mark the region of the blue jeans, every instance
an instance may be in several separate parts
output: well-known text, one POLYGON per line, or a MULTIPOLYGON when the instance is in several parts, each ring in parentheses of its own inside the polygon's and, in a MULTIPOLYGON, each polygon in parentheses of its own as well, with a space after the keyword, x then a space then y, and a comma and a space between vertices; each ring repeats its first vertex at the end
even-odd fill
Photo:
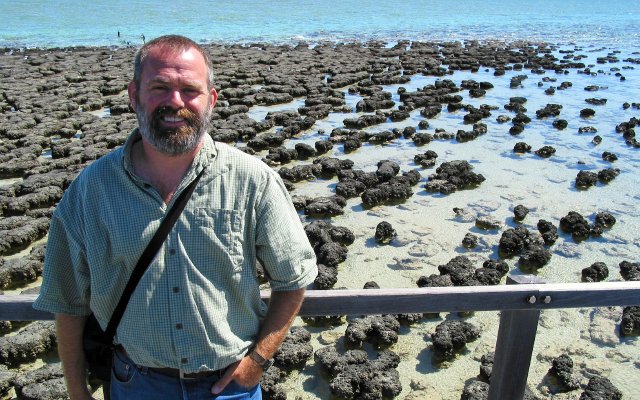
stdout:
POLYGON ((136 365, 123 351, 117 350, 114 355, 113 367, 111 376, 110 395, 111 400, 197 400, 262 400, 260 385, 248 389, 240 386, 233 381, 217 396, 211 393, 212 386, 220 378, 216 376, 194 379, 181 379, 164 375, 150 370, 143 366, 136 365))

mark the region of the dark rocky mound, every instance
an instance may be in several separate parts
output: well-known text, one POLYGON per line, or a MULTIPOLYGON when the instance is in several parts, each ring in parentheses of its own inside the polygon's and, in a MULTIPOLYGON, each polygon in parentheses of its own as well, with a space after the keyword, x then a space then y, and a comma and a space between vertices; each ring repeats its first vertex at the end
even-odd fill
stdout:
POLYGON ((513 211, 514 213, 514 219, 519 222, 524 220, 528 213, 529 213, 529 209, 523 205, 518 205, 516 206, 515 206, 513 211))
POLYGON ((280 384, 292 370, 296 369, 300 370, 304 368, 307 362, 313 355, 313 348, 310 343, 311 335, 307 330, 301 327, 292 327, 282 344, 274 356, 274 364, 263 375, 260 382, 263 395, 266 399, 287 399, 286 389, 280 384))
POLYGON ((611 228, 616 222, 616 218, 611 214, 607 212, 600 212, 596 214, 595 219, 595 224, 605 228, 611 228))
POLYGON ((516 153, 529 153, 531 150, 531 146, 527 144, 524 142, 517 142, 513 147, 513 152, 516 153))
POLYGON ((548 247, 555 243, 558 238, 558 228, 550 222, 543 219, 538 221, 537 228, 540 233, 544 242, 548 247))
POLYGON ((640 263, 634 263, 626 261, 619 262, 620 272, 621 276, 627 281, 640 281, 640 263))
POLYGON ((602 159, 609 162, 614 162, 618 160, 618 156, 616 154, 609 152, 606 151, 602 153, 602 159))
POLYGON ((425 168, 429 168, 435 166, 438 155, 435 151, 431 150, 427 150, 424 154, 419 154, 414 156, 414 162, 425 168))
POLYGON ((3 398, 10 398, 10 393, 13 387, 13 382, 17 374, 13 371, 9 371, 7 367, 3 365, 0 365, 0 395, 3 398))
POLYGON ((603 234, 604 230, 612 227, 616 220, 614 216, 609 213, 604 212, 596 214, 594 225, 590 225, 588 221, 579 213, 571 210, 567 215, 560 220, 560 229, 563 231, 571 234, 574 241, 579 242, 586 240, 590 237, 598 237, 603 234))
POLYGON ((481 184, 485 179, 483 175, 472 172, 473 167, 467 161, 461 160, 454 160, 456 161, 446 162, 440 165, 436 170, 436 174, 429 176, 429 180, 424 187, 430 192, 439 192, 445 194, 449 194, 459 190, 473 188, 481 184))
POLYGON ((598 174, 594 172, 588 171, 579 171, 576 177, 575 184, 576 188, 585 189, 595 185, 598 181, 598 174))
POLYGON ((18 376, 13 382, 17 396, 21 399, 38 400, 48 400, 69 399, 63 375, 62 367, 61 363, 53 363, 18 376))
POLYGON ((628 306, 623 308, 623 314, 620 327, 621 332, 623 336, 636 336, 640 335, 640 306, 628 306))
POLYGON ((352 198, 360 196, 366 189, 376 187, 380 182, 376 172, 365 172, 361 170, 354 170, 350 169, 348 170, 342 170, 338 172, 338 178, 339 182, 336 186, 336 194, 345 198, 352 198))
POLYGON ((35 321, 24 328, 17 335, 0 337, 0 363, 12 368, 16 367, 22 364, 35 361, 39 357, 44 355, 55 348, 56 344, 56 340, 55 325, 53 321, 35 321))
POLYGON ((456 286, 475 286, 479 284, 475 279, 475 268, 467 256, 458 256, 453 258, 445 264, 437 266, 441 275, 449 275, 453 284, 456 286))
POLYGON ((492 370, 493 366, 495 353, 492 352, 485 354, 481 357, 480 362, 480 369, 479 376, 480 380, 485 382, 489 382, 492 374, 492 370))
POLYGON ((33 247, 28 256, 15 259, 5 259, 0 257, 0 289, 5 289, 19 287, 36 281, 41 274, 43 269, 44 253, 45 246, 42 244, 33 247))
POLYGON ((317 258, 319 273, 314 282, 316 289, 330 289, 337 281, 337 266, 346 259, 348 251, 347 246, 351 245, 355 239, 354 235, 348 228, 340 226, 336 226, 326 221, 318 220, 312 222, 304 227, 306 235, 314 249, 317 258))
POLYGON ((546 145, 548 146, 544 146, 539 149, 535 151, 535 154, 543 158, 548 158, 555 154, 556 153, 556 149, 554 147, 550 146, 546 145))
POLYGON ((346 199, 340 196, 333 196, 329 197, 318 197, 310 200, 306 205, 304 209, 306 215, 318 218, 323 218, 341 215, 344 213, 344 208, 346 205, 346 199))
POLYGON ((492 269, 497 271, 503 276, 505 276, 509 271, 509 266, 505 261, 501 260, 487 259, 489 260, 484 261, 483 266, 483 268, 488 269, 492 269))
POLYGON ((378 167, 376 174, 378 184, 367 189, 362 193, 361 198, 362 202, 365 207, 371 207, 384 204, 396 204, 401 203, 413 195, 412 185, 413 187, 420 181, 421 177, 419 172, 414 170, 405 172, 400 176, 396 175, 401 171, 399 165, 393 161, 383 160, 378 163, 378 167))
POLYGON ((556 104, 547 104, 545 107, 536 111, 536 117, 540 119, 559 116, 563 107, 562 105, 556 104))
POLYGON ((566 129, 568 125, 568 121, 564 119, 558 119, 553 121, 552 126, 557 129, 560 130, 566 129))
POLYGON ((302 369, 313 355, 313 348, 310 343, 311 339, 311 335, 307 330, 302 327, 292 327, 282 344, 274 356, 274 364, 284 370, 302 369))
POLYGON ((597 174, 599 180, 603 183, 608 183, 615 179, 620 173, 620 170, 616 168, 609 168, 599 171, 597 174))
POLYGON ((557 385, 556 391, 563 392, 567 392, 578 389, 580 386, 578 380, 574 375, 573 370, 573 361, 567 354, 563 354, 552 360, 552 366, 549 370, 548 374, 555 379, 553 380, 557 385))
POLYGON ((483 215, 477 217, 475 221, 475 226, 480 229, 485 230, 497 230, 501 228, 503 224, 499 221, 493 217, 488 215, 483 215))
POLYGON ((582 282, 600 282, 606 279, 609 275, 609 271, 605 263, 601 262, 595 262, 589 267, 582 269, 582 282))
POLYGON ((315 352, 314 358, 322 370, 330 376, 330 388, 332 395, 339 399, 366 399, 370 400, 379 399, 392 399, 399 395, 402 390, 398 372, 395 368, 399 365, 400 359, 398 355, 388 350, 380 352, 377 359, 369 360, 367 353, 362 350, 349 350, 341 355, 332 347, 325 347, 315 352))
POLYGON ((462 243, 463 247, 471 249, 477 247, 479 239, 478 236, 474 235, 470 233, 466 233, 464 238, 462 239, 462 243))
POLYGON ((398 333, 400 326, 399 322, 395 316, 391 315, 373 315, 360 318, 356 318, 350 321, 345 332, 345 346, 350 348, 361 347, 364 341, 370 343, 377 348, 386 348, 394 344, 398 341, 398 333))
MULTIPOLYGON (((446 264, 437 266, 441 276, 449 276, 451 283, 456 286, 497 285, 510 269, 504 261, 490 260, 484 261, 482 268, 475 269, 472 263, 466 256, 458 256, 453 258, 446 264)), ((419 287, 436 287, 449 286, 448 281, 432 275, 431 277, 420 277, 417 283, 419 287)))
POLYGON ((501 256, 506 257, 510 257, 517 254, 521 254, 519 261, 520 267, 527 270, 535 270, 542 267, 548 263, 551 257, 551 253, 544 247, 544 239, 539 235, 531 232, 523 226, 519 226, 514 229, 509 229, 503 232, 499 242, 499 248, 501 256))
POLYGON ((438 325, 435 331, 431 336, 433 346, 434 356, 437 360, 441 361, 453 359, 456 353, 462 351, 467 344, 476 340, 480 335, 480 330, 472 324, 464 321, 446 320, 438 325))
POLYGON ((622 394, 607 378, 596 376, 590 379, 583 393, 580 395, 579 400, 622 400, 622 394))
POLYGON ((395 230, 389 222, 383 221, 376 226, 375 235, 375 239, 378 243, 383 244, 388 244, 395 238, 397 234, 395 230))
POLYGON ((489 395, 489 384, 481 381, 474 380, 466 383, 460 398, 462 400, 487 400, 489 395))
POLYGON ((551 257, 551 252, 542 246, 538 244, 533 244, 525 247, 519 259, 519 264, 520 268, 526 271, 531 271, 539 269, 546 265, 550 261, 551 257))
POLYGON ((27 248, 31 243, 44 237, 48 231, 50 221, 48 216, 32 217, 25 216, 13 216, 4 218, 0 220, 0 255, 12 255, 27 248))

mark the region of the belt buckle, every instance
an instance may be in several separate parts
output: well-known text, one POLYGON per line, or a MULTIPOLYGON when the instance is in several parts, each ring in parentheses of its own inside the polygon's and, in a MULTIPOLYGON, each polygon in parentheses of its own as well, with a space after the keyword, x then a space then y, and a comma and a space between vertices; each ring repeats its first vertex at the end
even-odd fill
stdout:
POLYGON ((179 379, 182 380, 192 379, 196 379, 197 378, 186 377, 184 371, 181 369, 179 369, 179 379))

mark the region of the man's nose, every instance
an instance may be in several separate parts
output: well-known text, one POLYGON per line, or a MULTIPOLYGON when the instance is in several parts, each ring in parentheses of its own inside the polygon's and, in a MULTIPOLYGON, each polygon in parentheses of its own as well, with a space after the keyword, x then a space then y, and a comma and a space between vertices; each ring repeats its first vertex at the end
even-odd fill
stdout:
POLYGON ((173 90, 169 92, 168 96, 168 100, 167 100, 169 104, 170 105, 176 108, 182 108, 184 107, 184 103, 182 95, 180 91, 181 90, 173 90))

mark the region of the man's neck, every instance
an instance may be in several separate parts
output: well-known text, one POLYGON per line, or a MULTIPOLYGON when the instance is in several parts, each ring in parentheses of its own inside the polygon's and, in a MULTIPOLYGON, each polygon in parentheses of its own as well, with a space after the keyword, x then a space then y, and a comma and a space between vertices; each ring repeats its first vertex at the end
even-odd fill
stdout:
POLYGON ((143 139, 134 143, 132 151, 132 158, 134 169, 137 175, 146 180, 158 191, 167 205, 170 201, 198 152, 202 145, 201 141, 196 148, 190 152, 176 156, 168 155, 157 150, 143 139))

